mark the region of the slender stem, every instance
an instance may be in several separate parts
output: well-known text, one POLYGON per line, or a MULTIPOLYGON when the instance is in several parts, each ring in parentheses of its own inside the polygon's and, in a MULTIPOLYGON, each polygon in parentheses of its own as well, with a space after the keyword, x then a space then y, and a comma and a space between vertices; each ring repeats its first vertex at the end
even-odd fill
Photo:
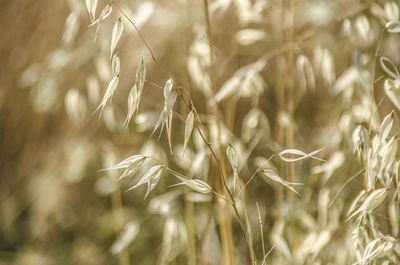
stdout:
MULTIPOLYGON (((243 222, 240 217, 234 198, 227 185, 225 176, 224 172, 225 172, 222 159, 223 157, 220 146, 218 149, 219 156, 222 160, 219 160, 211 145, 206 139, 201 131, 197 125, 196 127, 199 132, 201 137, 209 149, 216 162, 221 178, 224 188, 232 201, 231 204, 234 210, 237 219, 243 231, 249 246, 250 256, 253 264, 255 264, 255 257, 251 242, 248 234, 243 222)), ((208 9, 208 0, 204 0, 204 5, 207 27, 207 33, 209 41, 210 57, 210 75, 212 82, 212 88, 215 94, 215 89, 213 73, 214 62, 213 59, 213 50, 211 28, 208 9)), ((158 63, 151 48, 150 47, 135 24, 120 7, 115 0, 111 3, 116 6, 128 21, 130 22, 149 51, 154 62, 158 65, 158 63)), ((218 129, 218 139, 220 139, 220 124, 219 117, 218 106, 216 103, 214 106, 216 121, 218 129)), ((230 249, 230 264, 234 264, 233 246, 227 248, 230 249)), ((268 54, 272 57, 276 52, 280 53, 283 48, 278 48, 271 53, 268 54)), ((194 107, 193 108, 195 111, 197 119, 201 122, 198 116, 197 112, 194 107)), ((180 94, 184 102, 185 100, 181 92, 180 94)), ((228 224, 230 232, 228 233, 232 233, 230 225, 228 224)), ((232 244, 232 240, 229 240, 228 243, 232 244)), ((191 102, 191 106, 193 107, 193 102, 191 102)), ((221 194, 221 198, 225 199, 224 198, 221 194)), ((191 107, 187 104, 186 104, 189 108, 191 107)), ((178 89, 179 93, 181 91, 178 89)), ((169 170, 171 169, 165 168, 169 170)))
POLYGON ((237 198, 240 194, 245 188, 252 180, 256 175, 262 168, 263 166, 269 162, 272 158, 276 156, 276 154, 273 154, 272 156, 265 161, 264 162, 263 164, 258 167, 249 179, 241 189, 236 196, 237 198))
MULTIPOLYGON (((199 126, 200 125, 195 125, 195 127, 199 133, 200 136, 207 147, 210 151, 215 161, 220 174, 223 185, 230 198, 232 202, 231 204, 233 208, 238 222, 245 236, 249 248, 252 264, 256 264, 255 261, 255 256, 254 251, 252 247, 252 243, 249 241, 250 239, 244 224, 241 218, 233 195, 229 189, 227 185, 224 173, 219 160, 216 154, 211 145, 205 137, 202 131, 199 126)), ((178 90, 179 94, 185 104, 189 109, 193 109, 195 116, 201 126, 203 124, 194 105, 192 101, 188 103, 179 89, 178 90)))
MULTIPOLYGON (((283 64, 285 63, 282 56, 277 59, 277 71, 278 71, 277 75, 276 96, 278 116, 275 122, 276 122, 275 128, 276 132, 275 133, 277 137, 277 142, 282 145, 286 144, 285 143, 285 139, 284 132, 285 128, 280 119, 280 115, 284 112, 285 108, 285 102, 284 83, 286 72, 286 68, 283 64)), ((279 185, 276 192, 277 196, 276 200, 278 204, 282 203, 284 199, 284 191, 283 186, 279 185)), ((279 165, 281 172, 283 172, 285 166, 283 162, 280 162, 279 165)), ((281 207, 278 207, 278 213, 280 216, 282 211, 281 207)), ((288 45, 285 46, 289 47, 288 45)))
MULTIPOLYGON (((291 120, 288 125, 286 129, 286 143, 289 149, 294 147, 294 125, 293 127, 294 119, 294 71, 293 67, 294 55, 294 28, 295 6, 294 0, 288 0, 289 2, 290 24, 287 33, 287 40, 290 46, 287 56, 287 68, 289 73, 287 85, 288 101, 287 109, 289 116, 291 120)), ((287 168, 288 178, 290 182, 294 182, 295 168, 294 163, 288 163, 287 168)), ((292 240, 292 246, 295 246, 297 243, 297 232, 295 226, 291 223, 289 228, 289 232, 291 236, 292 240)), ((288 191, 287 195, 289 199, 291 208, 293 212, 295 209, 295 197, 294 193, 288 191)))
POLYGON ((266 263, 266 259, 267 257, 272 251, 275 247, 275 245, 273 245, 269 251, 265 254, 261 265, 264 265, 266 263))
MULTIPOLYGON (((223 260, 224 264, 231 265, 235 264, 234 257, 234 251, 231 220, 224 206, 217 200, 218 206, 218 211, 220 222, 221 230, 223 255, 224 259, 223 260)), ((211 89, 214 95, 216 94, 216 90, 214 72, 214 57, 212 35, 212 30, 209 13, 209 7, 208 0, 204 0, 203 3, 204 8, 205 20, 207 27, 207 32, 209 52, 209 57, 210 63, 209 68, 209 72, 211 83, 211 89)), ((212 153, 216 161, 223 185, 225 189, 231 198, 233 202, 233 207, 237 213, 237 211, 234 199, 226 183, 226 178, 225 180, 226 173, 224 157, 220 145, 217 146, 217 151, 220 159, 218 160, 216 155, 213 150, 212 153)), ((214 112, 215 120, 217 128, 217 141, 219 142, 221 138, 221 125, 219 115, 218 104, 214 104, 214 112)), ((242 229, 244 228, 241 219, 240 221, 242 229)), ((245 232, 246 240, 248 235, 245 232)), ((219 186, 217 183, 216 185, 217 189, 219 186)), ((212 150, 211 146, 208 147, 212 150)), ((237 214, 239 220, 239 215, 237 214)))
MULTIPOLYGON (((375 80, 376 68, 376 64, 378 57, 379 52, 383 41, 383 38, 385 30, 384 28, 381 32, 379 40, 374 54, 374 58, 372 68, 372 75, 371 79, 372 85, 371 83, 370 97, 371 103, 372 105, 371 110, 374 108, 373 103, 374 96, 375 80)), ((374 111, 371 111, 371 113, 369 121, 369 126, 368 130, 370 134, 371 132, 371 128, 372 118, 374 111)))
MULTIPOLYGON (((181 177, 189 180, 193 179, 191 178, 190 178, 172 169, 167 166, 163 165, 164 170, 165 169, 174 175, 177 175, 181 177)), ((222 195, 217 192, 212 190, 211 192, 218 197, 233 205, 233 202, 228 200, 222 195)))
POLYGON ((260 233, 262 244, 263 257, 265 257, 266 256, 265 247, 263 231, 263 225, 260 211, 258 202, 256 202, 256 204, 258 215, 260 227, 260 233))
MULTIPOLYGON (((208 0, 204 0, 204 9, 205 17, 207 28, 207 32, 209 52, 209 56, 210 64, 209 71, 211 82, 211 88, 214 94, 216 94, 216 87, 214 83, 215 82, 214 73, 214 64, 212 35, 211 24, 209 14, 209 9, 208 0)), ((212 152, 218 166, 223 184, 226 190, 229 194, 232 199, 234 199, 226 183, 225 174, 226 170, 225 170, 222 152, 219 144, 217 148, 220 159, 219 161, 213 150, 212 152)), ((219 142, 221 138, 221 132, 219 114, 218 104, 216 102, 214 105, 214 114, 216 119, 217 131, 217 141, 219 142)), ((197 110, 196 115, 198 118, 197 110)), ((204 141, 206 139, 202 137, 204 141)), ((210 145, 210 149, 212 149, 211 147, 210 145)))
MULTIPOLYGON (((237 220, 239 223, 244 234, 249 247, 250 255, 252 262, 252 264, 255 264, 255 256, 254 251, 252 247, 252 243, 248 240, 250 240, 246 229, 238 211, 235 201, 235 199, 229 189, 227 185, 223 171, 219 163, 217 162, 219 161, 214 151, 211 146, 205 138, 198 126, 197 125, 197 130, 198 130, 201 137, 211 152, 216 162, 218 168, 220 172, 222 181, 225 188, 229 196, 232 201, 232 206, 234 210, 237 220)), ((200 121, 198 114, 195 108, 193 108, 195 114, 198 120, 200 121)))
MULTIPOLYGON (((288 29, 287 35, 288 43, 290 43, 290 46, 287 57, 287 68, 289 72, 287 87, 288 93, 288 104, 287 108, 291 119, 294 120, 294 91, 293 86, 294 82, 293 77, 294 73, 293 68, 294 46, 293 42, 294 36, 294 0, 289 0, 290 20, 290 25, 288 29)), ((293 122, 290 122, 287 128, 287 134, 286 138, 288 147, 293 149, 294 143, 294 135, 293 122)), ((288 176, 290 182, 294 182, 294 164, 289 162, 288 167, 288 176)), ((289 197, 291 202, 292 208, 294 203, 294 197, 293 193, 289 193, 289 197)))
POLYGON ((149 45, 142 35, 135 23, 131 20, 121 8, 118 3, 114 0, 113 2, 112 0, 112 4, 117 7, 127 20, 131 23, 135 30, 138 34, 140 38, 143 42, 150 53, 153 61, 157 64, 158 64, 158 62, 155 57, 153 52, 149 45))
POLYGON ((188 265, 196 265, 196 238, 195 233, 196 233, 195 229, 194 218, 194 206, 193 202, 187 199, 185 201, 185 211, 186 227, 188 234, 188 245, 187 249, 188 257, 188 265))
MULTIPOLYGON (((124 217, 122 203, 120 188, 117 181, 117 186, 115 191, 111 194, 111 204, 112 210, 114 217, 114 221, 116 230, 118 230, 123 226, 124 222, 124 217)), ((118 254, 119 262, 120 265, 128 265, 130 264, 129 257, 129 253, 127 249, 125 249, 120 253, 118 254)))
POLYGON ((337 198, 340 193, 341 193, 345 186, 349 183, 354 179, 365 171, 365 168, 362 169, 355 174, 345 182, 336 194, 332 200, 333 201, 329 204, 329 208, 331 207, 337 198))
POLYGON ((209 43, 209 51, 210 67, 211 69, 210 73, 213 74, 213 68, 214 64, 213 57, 213 53, 212 36, 211 25, 209 17, 208 2, 208 0, 204 0, 204 8, 205 18, 207 26, 207 35, 209 43))

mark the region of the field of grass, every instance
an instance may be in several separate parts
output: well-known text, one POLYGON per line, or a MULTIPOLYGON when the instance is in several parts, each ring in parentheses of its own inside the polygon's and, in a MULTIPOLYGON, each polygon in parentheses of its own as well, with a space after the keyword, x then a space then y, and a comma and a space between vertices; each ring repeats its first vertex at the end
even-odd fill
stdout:
POLYGON ((398 139, 400 135, 400 10, 398 1, 328 0, 159 0, 135 1, 78 0, 48 1, 13 0, 1 1, 0 22, 0 265, 117 264, 124 265, 171 264, 204 265, 331 264, 400 264, 400 189, 398 139))

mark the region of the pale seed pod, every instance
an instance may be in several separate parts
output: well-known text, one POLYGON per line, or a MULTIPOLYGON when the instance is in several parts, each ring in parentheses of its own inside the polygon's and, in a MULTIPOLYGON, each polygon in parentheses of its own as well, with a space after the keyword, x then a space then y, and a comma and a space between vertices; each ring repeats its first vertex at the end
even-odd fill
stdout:
POLYGON ((90 19, 92 23, 95 21, 95 15, 98 2, 98 0, 86 0, 86 7, 89 14, 90 19))
POLYGON ((353 201, 347 213, 347 217, 348 216, 353 213, 356 208, 360 206, 361 202, 365 200, 366 196, 366 191, 364 190, 362 190, 353 201))
POLYGON ((359 156, 357 157, 360 159, 365 159, 366 157, 369 145, 369 135, 367 129, 360 125, 358 126, 357 126, 353 133, 352 137, 354 148, 354 153, 359 156))
POLYGON ((257 29, 252 29, 249 28, 238 31, 235 35, 235 38, 238 43, 243 46, 250 45, 264 39, 266 36, 265 32, 261 30, 257 29))
POLYGON ((278 154, 281 159, 286 162, 295 162, 308 158, 312 158, 321 161, 326 161, 324 160, 314 156, 316 154, 325 148, 322 148, 307 154, 302 151, 295 149, 288 149, 284 150, 278 154), (298 156, 294 158, 290 156, 288 156, 286 155, 298 156))
POLYGON ((348 217, 347 221, 354 217, 355 215, 360 214, 361 217, 370 212, 376 208, 384 201, 386 197, 388 192, 388 188, 382 188, 372 192, 365 200, 362 204, 357 211, 356 211, 349 217, 348 217))
POLYGON ((138 113, 141 96, 143 91, 146 74, 146 70, 145 67, 144 62, 142 59, 136 71, 136 78, 135 83, 130 92, 128 98, 128 113, 124 124, 125 128, 129 123, 132 117, 135 112, 138 113))
POLYGON ((189 179, 184 177, 179 174, 175 173, 177 172, 170 171, 170 173, 177 177, 178 179, 182 181, 183 182, 175 185, 181 185, 183 184, 196 191, 202 193, 208 193, 212 192, 212 189, 210 185, 205 182, 201 180, 195 179, 189 179))
POLYGON ((314 52, 314 69, 317 69, 322 76, 323 79, 327 85, 333 85, 336 79, 335 67, 333 57, 330 51, 327 49, 322 48, 318 47, 314 52))
POLYGON ((81 95, 77 89, 73 88, 67 92, 67 93, 65 97, 65 108, 67 113, 69 117, 73 122, 77 124, 81 124, 85 118, 87 110, 87 108, 86 99, 81 95))
POLYGON ((235 149, 229 144, 226 150, 226 153, 231 166, 233 170, 233 187, 235 193, 236 188, 236 184, 238 180, 239 176, 239 164, 237 155, 235 149))
POLYGON ((387 95, 390 100, 397 109, 400 110, 400 80, 398 79, 394 80, 388 79, 386 79, 384 83, 384 88, 387 95))
POLYGON ((114 54, 112 58, 112 68, 113 76, 115 76, 119 75, 120 71, 120 60, 118 56, 118 54, 114 54))
POLYGON ((310 91, 314 91, 315 89, 315 79, 314 74, 311 63, 310 62, 307 57, 303 55, 299 55, 297 59, 296 67, 299 78, 300 83, 300 87, 304 90, 309 89, 310 91))
POLYGON ((384 4, 384 6, 385 18, 389 21, 398 21, 399 19, 399 8, 395 1, 389 1, 384 4))
POLYGON ((65 23, 63 37, 62 36, 62 41, 64 45, 69 45, 73 43, 75 39, 79 29, 80 23, 79 18, 75 11, 73 12, 71 12, 69 16, 67 18, 65 23))
POLYGON ((138 95, 136 100, 137 102, 135 103, 136 107, 136 112, 138 112, 140 101, 144 86, 146 75, 146 68, 143 59, 142 59, 140 63, 136 72, 136 78, 135 82, 137 89, 138 93, 136 94, 138 95))
MULTIPOLYGON (((296 183, 287 181, 281 178, 274 170, 270 169, 265 169, 260 172, 264 173, 261 175, 264 176, 271 180, 279 183, 283 185, 294 192, 298 195, 301 195, 291 186, 294 185, 304 185, 301 183, 296 183)), ((264 179, 265 181, 265 178, 264 179)))
POLYGON ((154 189, 158 182, 161 176, 164 166, 162 165, 156 165, 147 170, 147 171, 139 181, 138 183, 127 190, 125 191, 128 191, 136 188, 141 185, 146 184, 148 185, 146 193, 144 198, 146 198, 152 189, 154 189))
POLYGON ((92 104, 97 104, 98 101, 100 96, 100 85, 98 80, 96 76, 92 74, 93 75, 89 75, 86 80, 87 93, 89 101, 92 104))
POLYGON ((118 76, 114 76, 110 82, 107 88, 105 95, 104 95, 102 100, 98 107, 95 111, 96 112, 100 109, 101 109, 100 114, 101 117, 104 109, 104 108, 108 101, 111 101, 113 95, 118 85, 119 81, 119 76, 117 75, 118 76))
POLYGON ((400 22, 398 21, 391 21, 387 23, 385 27, 386 27, 387 31, 391 33, 399 33, 400 31, 400 22))
POLYGON ((139 226, 137 223, 131 222, 127 222, 129 223, 125 224, 124 228, 117 240, 115 241, 111 247, 111 252, 115 255, 120 253, 130 245, 131 243, 136 237, 139 231, 139 226))
POLYGON ((138 92, 136 84, 134 84, 134 85, 131 89, 128 96, 128 111, 127 116, 124 123, 124 127, 127 127, 133 115, 137 108, 136 109, 136 104, 138 101, 138 92))
POLYGON ((112 33, 110 51, 110 59, 112 58, 114 51, 118 42, 122 35, 124 27, 123 28, 122 17, 119 17, 114 25, 112 33))
MULTIPOLYGON (((164 107, 160 115, 156 125, 152 133, 152 136, 156 130, 161 127, 160 132, 160 136, 161 134, 165 123, 166 125, 168 121, 168 120, 172 120, 172 109, 176 100, 178 94, 177 90, 174 86, 174 82, 173 78, 171 78, 166 81, 163 91, 164 97, 164 107)), ((170 134, 171 126, 169 126, 168 135, 169 141, 170 143, 170 134)))
POLYGON ((380 144, 387 140, 385 139, 388 137, 393 125, 393 119, 394 113, 393 111, 385 117, 380 127, 379 132, 379 136, 380 144))
POLYGON ((362 42, 368 44, 372 41, 372 37, 370 36, 373 36, 372 31, 369 20, 365 16, 361 15, 356 18, 354 22, 354 26, 358 35, 362 42))
POLYGON ((187 117, 185 124, 184 144, 183 151, 184 152, 187 146, 188 142, 193 130, 194 124, 194 114, 193 110, 191 110, 187 117))
POLYGON ((230 163, 233 170, 237 170, 239 166, 238 159, 235 149, 231 146, 233 145, 228 145, 227 150, 226 148, 226 153, 230 163))
POLYGON ((387 74, 395 80, 399 78, 400 76, 399 72, 397 68, 391 60, 387 58, 382 56, 380 59, 380 64, 382 68, 386 73, 387 74), (391 68, 393 69, 390 69, 391 68))
POLYGON ((100 22, 106 19, 112 12, 112 4, 107 4, 102 10, 100 14, 98 19, 94 20, 89 26, 91 26, 97 24, 96 34, 96 36, 99 29, 100 22))
POLYGON ((131 167, 135 167, 140 166, 140 164, 148 157, 141 155, 132 155, 123 160, 117 164, 111 167, 102 170, 113 170, 118 169, 131 167))

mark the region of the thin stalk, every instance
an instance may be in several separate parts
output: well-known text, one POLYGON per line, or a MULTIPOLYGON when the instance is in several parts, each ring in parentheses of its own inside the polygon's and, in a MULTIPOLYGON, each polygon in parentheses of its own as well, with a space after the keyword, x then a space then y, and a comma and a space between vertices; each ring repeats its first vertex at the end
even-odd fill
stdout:
MULTIPOLYGON (((277 104, 278 116, 276 120, 276 126, 275 124, 276 131, 275 133, 277 138, 277 142, 284 146, 285 140, 284 133, 285 129, 280 120, 279 114, 284 112, 286 103, 285 104, 284 82, 286 73, 284 65, 285 63, 281 56, 277 61, 277 70, 278 68, 276 91, 276 98, 277 104)), ((284 199, 284 191, 283 187, 279 185, 277 188, 277 200, 278 204, 282 203, 284 199)), ((282 173, 285 166, 282 160, 279 165, 282 173)), ((279 216, 281 214, 281 207, 278 207, 279 216)), ((288 47, 290 45, 285 45, 288 47)))
POLYGON ((256 202, 256 204, 258 215, 260 227, 260 233, 262 244, 263 257, 265 257, 266 256, 265 247, 263 231, 263 225, 260 211, 258 202, 256 202))
MULTIPOLYGON (((167 166, 163 165, 163 168, 168 171, 174 175, 177 175, 181 177, 186 179, 190 180, 192 179, 172 169, 167 166)), ((232 202, 228 200, 222 195, 215 191, 211 191, 213 194, 229 203, 233 205, 233 202, 232 202)))
POLYGON ((192 201, 186 199, 185 202, 185 211, 186 227, 188 235, 188 245, 187 249, 188 259, 188 265, 196 265, 196 238, 195 233, 196 233, 194 225, 194 205, 192 201))
MULTIPOLYGON (((114 222, 116 230, 118 230, 123 226, 124 222, 124 217, 123 213, 122 200, 120 188, 118 184, 116 185, 118 185, 116 189, 111 195, 111 203, 112 211, 114 218, 114 222)), ((129 257, 129 253, 127 249, 125 249, 120 253, 118 254, 119 262, 120 265, 130 265, 129 257)))
MULTIPOLYGON (((205 138, 198 126, 196 126, 197 131, 198 130, 201 137, 211 152, 211 153, 215 160, 218 168, 220 172, 223 185, 224 185, 225 189, 229 196, 232 202, 232 206, 234 210, 235 214, 240 225, 246 238, 249 247, 250 255, 252 260, 252 264, 256 264, 254 262, 254 256, 255 258, 254 252, 251 246, 252 244, 248 241, 249 237, 245 228, 243 221, 242 221, 235 202, 235 199, 229 189, 226 182, 225 177, 224 175, 218 159, 214 151, 209 143, 205 138)), ((200 121, 196 110, 193 107, 196 116, 199 121, 200 121)))
POLYGON ((266 259, 267 257, 272 251, 275 247, 275 245, 273 245, 269 251, 265 254, 263 260, 261 264, 262 265, 266 264, 266 259))
MULTIPOLYGON (((220 174, 223 186, 228 194, 230 199, 232 203, 231 204, 234 210, 236 218, 244 234, 249 248, 250 256, 252 264, 256 264, 254 251, 252 247, 252 242, 251 242, 244 224, 240 216, 235 199, 233 195, 229 189, 227 185, 225 175, 223 170, 219 159, 214 150, 209 142, 205 137, 202 131, 199 126, 200 125, 195 125, 195 127, 203 141, 206 145, 215 161, 220 174)), ((191 100, 189 104, 178 89, 180 96, 184 102, 188 109, 193 109, 196 118, 199 124, 202 125, 202 122, 195 107, 194 106, 191 100)))
MULTIPOLYGON (((287 108, 289 116, 291 120, 287 126, 286 135, 286 142, 288 148, 294 148, 294 129, 293 125, 294 117, 294 72, 293 68, 294 52, 294 42, 293 44, 294 36, 294 24, 295 8, 295 4, 294 0, 288 0, 289 2, 290 24, 287 33, 287 41, 291 44, 287 56, 287 68, 289 75, 287 79, 287 84, 288 102, 287 108)), ((287 168, 288 174, 288 178, 290 182, 294 182, 294 174, 295 172, 294 163, 288 163, 287 168)), ((296 246, 296 229, 292 223, 290 226, 290 234, 292 237, 292 246, 296 246)), ((295 198, 294 194, 288 191, 287 195, 289 199, 291 208, 293 213, 295 207, 295 198)))
MULTIPOLYGON (((222 183, 225 190, 228 194, 232 202, 230 203, 234 210, 237 219, 246 238, 249 248, 252 264, 255 264, 255 258, 254 251, 252 247, 252 242, 250 242, 249 236, 243 222, 240 217, 234 198, 227 185, 225 175, 226 170, 224 164, 223 155, 220 146, 218 148, 220 160, 213 149, 210 143, 206 139, 201 130, 196 126, 202 139, 210 151, 215 161, 220 174, 222 183)), ((213 53, 211 33, 211 28, 208 10, 208 1, 204 0, 204 5, 207 28, 207 34, 209 39, 210 59, 210 75, 212 82, 212 88, 215 94, 215 89, 213 73, 213 68, 214 64, 213 57, 213 53)), ((120 11, 129 22, 130 22, 137 32, 139 36, 146 46, 150 53, 154 62, 158 64, 156 59, 152 50, 134 23, 126 14, 115 1, 111 1, 120 11)), ((234 263, 233 241, 231 223, 228 219, 227 227, 230 234, 227 241, 231 246, 226 248, 229 252, 229 265, 235 264, 234 263)), ((286 44, 283 48, 279 47, 267 54, 265 59, 268 59, 279 54, 287 49, 286 44)), ((218 106, 216 103, 214 106, 214 114, 217 120, 218 136, 218 141, 220 138, 220 124, 218 106)), ((188 104, 178 88, 181 97, 190 110, 192 106, 201 125, 201 121, 195 108, 192 101, 188 104)), ((218 193, 214 193, 220 198, 226 200, 223 196, 218 193)), ((221 212, 224 216, 228 216, 226 211, 225 213, 221 212)))
MULTIPOLYGON (((294 81, 293 77, 294 73, 293 68, 294 46, 294 11, 295 13, 294 6, 294 0, 289 0, 290 16, 290 25, 287 33, 288 43, 290 43, 290 46, 287 57, 287 67, 289 74, 287 80, 288 100, 287 104, 288 104, 287 108, 291 119, 293 120, 294 112, 294 89, 293 87, 294 81)), ((288 148, 294 148, 294 133, 293 122, 290 122, 287 128, 287 142, 288 148)), ((294 166, 293 162, 288 164, 289 170, 289 181, 294 182, 294 166)), ((293 204, 293 193, 289 193, 291 201, 293 204)))
POLYGON ((227 102, 226 109, 226 126, 229 128, 233 129, 235 124, 235 116, 236 108, 238 100, 235 98, 227 102))
MULTIPOLYGON (((220 221, 222 241, 223 262, 227 265, 235 265, 234 256, 234 251, 231 221, 228 212, 223 208, 225 208, 221 201, 217 199, 218 209, 218 213, 220 221)), ((214 65, 212 35, 212 31, 209 14, 209 9, 208 0, 204 0, 204 8, 205 20, 207 27, 207 33, 209 50, 210 64, 209 71, 211 82, 211 88, 214 94, 216 94, 216 90, 214 74, 214 65)), ((228 188, 226 184, 225 178, 226 172, 221 148, 218 145, 218 153, 220 158, 218 167, 221 173, 221 178, 224 186, 228 193, 231 197, 234 203, 233 197, 228 188)), ((217 141, 219 142, 221 138, 220 133, 220 124, 219 115, 218 104, 214 104, 214 114, 216 119, 217 127, 217 141)), ((218 164, 218 159, 216 159, 216 163, 218 164)), ((220 185, 216 185, 217 189, 220 185)))
POLYGON ((349 183, 354 179, 365 171, 365 168, 363 168, 346 181, 338 191, 332 200, 333 201, 329 204, 329 208, 331 207, 337 198, 338 196, 345 187, 349 183))
POLYGON ((259 166, 248 180, 245 184, 240 190, 236 196, 237 197, 238 197, 248 184, 251 182, 258 172, 260 172, 263 166, 269 162, 272 158, 276 156, 276 154, 273 154, 272 156, 265 161, 264 162, 263 164, 259 166))
POLYGON ((123 15, 131 24, 134 28, 135 30, 138 34, 140 38, 143 42, 150 53, 151 56, 153 61, 157 64, 158 64, 158 61, 157 61, 153 52, 146 40, 144 38, 134 22, 131 20, 121 8, 118 3, 114 0, 113 2, 112 0, 112 4, 118 8, 119 10, 123 15))
MULTIPOLYGON (((378 57, 379 52, 383 41, 383 37, 384 35, 385 29, 383 29, 380 35, 380 37, 374 54, 374 58, 372 68, 371 86, 370 95, 371 105, 371 110, 374 108, 373 101, 374 103, 374 96, 375 80, 376 68, 376 64, 378 57)), ((369 120, 369 129, 368 127, 369 134, 371 133, 371 129, 372 117, 374 113, 374 111, 371 111, 370 119, 369 120)))

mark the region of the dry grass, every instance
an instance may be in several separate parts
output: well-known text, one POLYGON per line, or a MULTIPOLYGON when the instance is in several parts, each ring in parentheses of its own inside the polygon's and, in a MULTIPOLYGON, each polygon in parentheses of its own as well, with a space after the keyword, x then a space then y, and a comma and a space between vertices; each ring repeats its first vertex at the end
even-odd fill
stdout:
POLYGON ((48 21, 59 26, 55 29, 45 23, 39 29, 47 33, 46 37, 30 29, 27 23, 37 21, 51 3, 45 2, 27 15, 12 16, 25 2, 21 0, 9 5, 11 11, 7 21, 14 19, 33 43, 42 39, 50 42, 29 46, 29 60, 20 55, 24 39, 9 33, 17 27, 1 27, 8 39, 15 38, 16 48, 7 42, 1 45, 1 55, 9 69, 2 71, 0 76, 6 89, 1 91, 2 117, 2 183, 0 264, 216 264, 400 264, 400 189, 398 148, 400 95, 399 50, 400 37, 399 4, 392 1, 297 1, 293 0, 135 1, 67 0, 48 21))

